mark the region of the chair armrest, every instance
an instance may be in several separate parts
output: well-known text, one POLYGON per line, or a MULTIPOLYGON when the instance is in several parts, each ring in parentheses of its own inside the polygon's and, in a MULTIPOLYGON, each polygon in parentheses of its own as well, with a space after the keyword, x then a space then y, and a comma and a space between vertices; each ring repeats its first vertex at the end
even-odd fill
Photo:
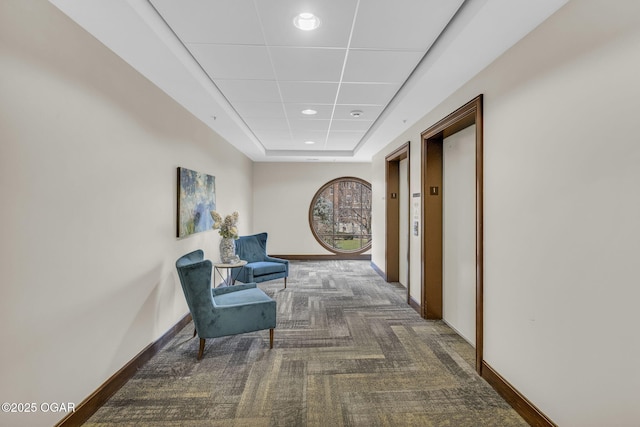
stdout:
POLYGON ((220 295, 232 292, 235 292, 248 289, 255 288, 256 288, 256 283, 245 283, 245 284, 229 286, 217 288, 213 288, 212 291, 212 296, 220 295))

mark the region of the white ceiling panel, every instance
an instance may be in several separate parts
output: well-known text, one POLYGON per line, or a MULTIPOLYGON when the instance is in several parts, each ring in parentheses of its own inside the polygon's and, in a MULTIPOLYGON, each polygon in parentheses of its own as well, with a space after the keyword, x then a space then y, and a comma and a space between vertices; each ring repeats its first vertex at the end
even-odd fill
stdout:
POLYGON ((333 111, 333 105, 329 104, 301 103, 287 103, 283 105, 287 115, 290 120, 301 119, 323 119, 328 120, 331 118, 333 111), (301 112, 308 109, 312 109, 316 111, 316 115, 306 115, 301 112))
POLYGON ((331 131, 353 131, 364 132, 368 130, 373 123, 373 120, 346 120, 340 119, 336 120, 334 119, 331 124, 331 131))
POLYGON ((339 83, 313 82, 280 82, 279 85, 282 96, 283 103, 294 103, 313 104, 317 105, 326 104, 332 105, 335 101, 339 83))
POLYGON ((381 105, 376 106, 360 105, 336 105, 334 113, 334 119, 352 119, 351 112, 356 111, 362 112, 360 116, 357 120, 361 120, 372 121, 376 119, 382 111, 384 107, 381 105))
POLYGON ((246 80, 215 80, 215 85, 220 89, 223 94, 231 103, 238 102, 269 103, 276 103, 281 102, 280 95, 276 81, 246 80))
POLYGON ((277 78, 282 81, 309 81, 332 82, 339 82, 346 52, 346 49, 328 48, 270 47, 271 56, 277 78))
POLYGON ((327 136, 327 132, 323 131, 312 131, 296 130, 292 132, 292 139, 294 143, 303 146, 305 141, 315 141, 314 148, 318 149, 323 146, 327 136))
POLYGON ((259 12, 267 44, 271 46, 325 47, 334 47, 347 48, 356 6, 356 0, 326 0, 318 1, 282 0, 277 1, 267 0, 257 0, 256 5, 259 12), (303 12, 311 12, 319 18, 321 23, 318 29, 311 31, 301 31, 292 25, 294 17, 303 12))
POLYGON ((267 48, 263 46, 248 46, 201 44, 187 44, 189 49, 208 75, 213 79, 240 79, 263 80, 275 80, 275 77, 267 48))
POLYGON ((294 133, 300 131, 319 131, 328 132, 331 121, 327 119, 328 120, 314 119, 308 119, 306 120, 289 120, 290 126, 294 133))
POLYGON ((349 131, 335 131, 331 130, 328 140, 324 148, 328 150, 353 150, 365 133, 364 131, 359 132, 349 131))
POLYGON ((372 155, 404 131, 564 4, 566 0, 172 0, 49 0, 211 128, 252 159, 258 161, 307 161, 309 157, 330 161, 370 161, 372 155), (319 17, 321 25, 313 31, 302 31, 293 26, 294 15, 309 11, 319 17), (316 116, 305 116, 300 112, 308 108, 317 110, 316 116), (355 110, 362 111, 358 118, 350 113, 355 110))
POLYGON ((258 117, 263 118, 286 118, 285 111, 281 103, 274 102, 272 103, 261 103, 239 102, 235 102, 234 106, 237 112, 244 118, 258 117))
POLYGON ((379 106, 386 105, 400 88, 400 84, 357 83, 344 83, 341 86, 337 104, 350 104, 377 105, 379 106))
POLYGON ((249 125, 249 127, 255 130, 268 130, 283 131, 287 132, 289 130, 289 126, 288 121, 284 118, 269 118, 254 117, 250 118, 244 118, 245 122, 249 125))
POLYGON ((367 0, 359 3, 358 15, 352 37, 351 48, 385 49, 426 51, 436 39, 464 1, 457 0, 367 0))
POLYGON ((343 78, 343 82, 369 82, 392 83, 403 83, 421 59, 424 54, 424 52, 368 50, 351 50, 348 56, 343 78))
POLYGON ((171 28, 183 43, 249 44, 258 45, 265 44, 258 15, 253 0, 217 0, 213 1, 205 0, 150 0, 150 2, 163 17, 169 20, 171 28))

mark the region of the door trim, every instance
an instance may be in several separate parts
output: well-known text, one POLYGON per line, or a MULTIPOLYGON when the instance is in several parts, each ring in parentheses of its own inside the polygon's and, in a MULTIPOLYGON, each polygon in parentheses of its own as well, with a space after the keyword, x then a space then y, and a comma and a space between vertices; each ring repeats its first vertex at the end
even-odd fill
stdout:
POLYGON ((442 319, 442 161, 442 141, 447 137, 474 124, 476 125, 475 149, 476 153, 475 169, 476 219, 476 301, 476 370, 481 376, 483 364, 483 284, 484 269, 483 237, 483 95, 480 95, 430 127, 421 134, 421 191, 423 196, 421 200, 422 220, 421 233, 422 237, 422 297, 421 306, 422 316, 428 319, 442 319))
MULTIPOLYGON (((385 198, 385 207, 386 211, 385 220, 385 280, 389 282, 397 282, 399 278, 399 242, 400 208, 398 195, 400 191, 400 161, 408 159, 408 187, 406 191, 410 192, 410 141, 408 141, 390 154, 385 157, 385 183, 386 187, 385 198), (396 197, 392 198, 392 193, 396 193, 396 197)), ((407 303, 410 303, 410 273, 407 277, 407 303)), ((407 253, 410 260, 410 237, 409 235, 407 253)), ((408 259, 408 271, 410 272, 410 264, 408 259)), ((405 220, 410 224, 408 216, 405 220)), ((407 211, 410 212, 409 205, 407 211)))

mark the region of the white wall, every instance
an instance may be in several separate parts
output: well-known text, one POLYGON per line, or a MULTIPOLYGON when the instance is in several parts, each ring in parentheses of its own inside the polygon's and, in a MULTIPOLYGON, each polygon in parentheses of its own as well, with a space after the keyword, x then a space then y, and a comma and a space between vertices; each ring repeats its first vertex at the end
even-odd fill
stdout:
MULTIPOLYGON (((572 1, 513 48, 376 155, 373 164, 374 196, 374 219, 383 215, 384 157, 407 140, 412 140, 412 156, 420 152, 419 133, 479 94, 484 92, 484 164, 485 242, 484 360, 560 426, 634 426, 640 417, 637 395, 640 383, 637 305, 640 298, 640 274, 636 266, 640 248, 640 167, 640 143, 637 130, 640 64, 640 2, 629 0, 610 2, 582 0, 572 1)), ((373 262, 383 267, 384 234, 374 228, 373 262)), ((413 181, 416 163, 412 161, 412 191, 419 191, 419 181, 413 181)))
POLYGON ((253 232, 269 232, 267 249, 270 254, 289 255, 325 255, 332 254, 316 241, 310 229, 308 216, 310 204, 315 194, 324 184, 339 177, 352 176, 370 182, 371 163, 255 163, 253 183, 254 193, 253 232))
POLYGON ((475 344, 476 280, 476 211, 475 164, 476 126, 473 125, 443 140, 443 187, 442 191, 443 207, 443 320, 474 346, 475 344))
MULTIPOLYGON (((183 166, 217 176, 217 205, 224 211, 237 209, 241 213, 240 228, 249 228, 252 221, 252 162, 203 125, 47 2, 35 0, 0 1, 0 237, 0 313, 0 340, 4 345, 0 358, 0 392, 3 402, 80 402, 144 348, 159 337, 188 312, 175 271, 174 261, 185 252, 202 247, 208 257, 217 257, 218 234, 212 231, 176 240, 176 167, 183 166)), ((35 414, 0 414, 0 426, 50 426, 66 414, 39 412, 35 414)))

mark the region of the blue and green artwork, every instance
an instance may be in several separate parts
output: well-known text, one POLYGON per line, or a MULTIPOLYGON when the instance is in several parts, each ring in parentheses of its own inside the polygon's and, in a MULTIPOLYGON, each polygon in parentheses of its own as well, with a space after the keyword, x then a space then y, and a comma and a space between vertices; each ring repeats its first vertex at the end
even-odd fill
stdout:
POLYGON ((215 180, 214 176, 184 168, 178 167, 178 213, 177 236, 182 237, 211 229, 213 224, 213 220, 210 212, 216 209, 215 180))

